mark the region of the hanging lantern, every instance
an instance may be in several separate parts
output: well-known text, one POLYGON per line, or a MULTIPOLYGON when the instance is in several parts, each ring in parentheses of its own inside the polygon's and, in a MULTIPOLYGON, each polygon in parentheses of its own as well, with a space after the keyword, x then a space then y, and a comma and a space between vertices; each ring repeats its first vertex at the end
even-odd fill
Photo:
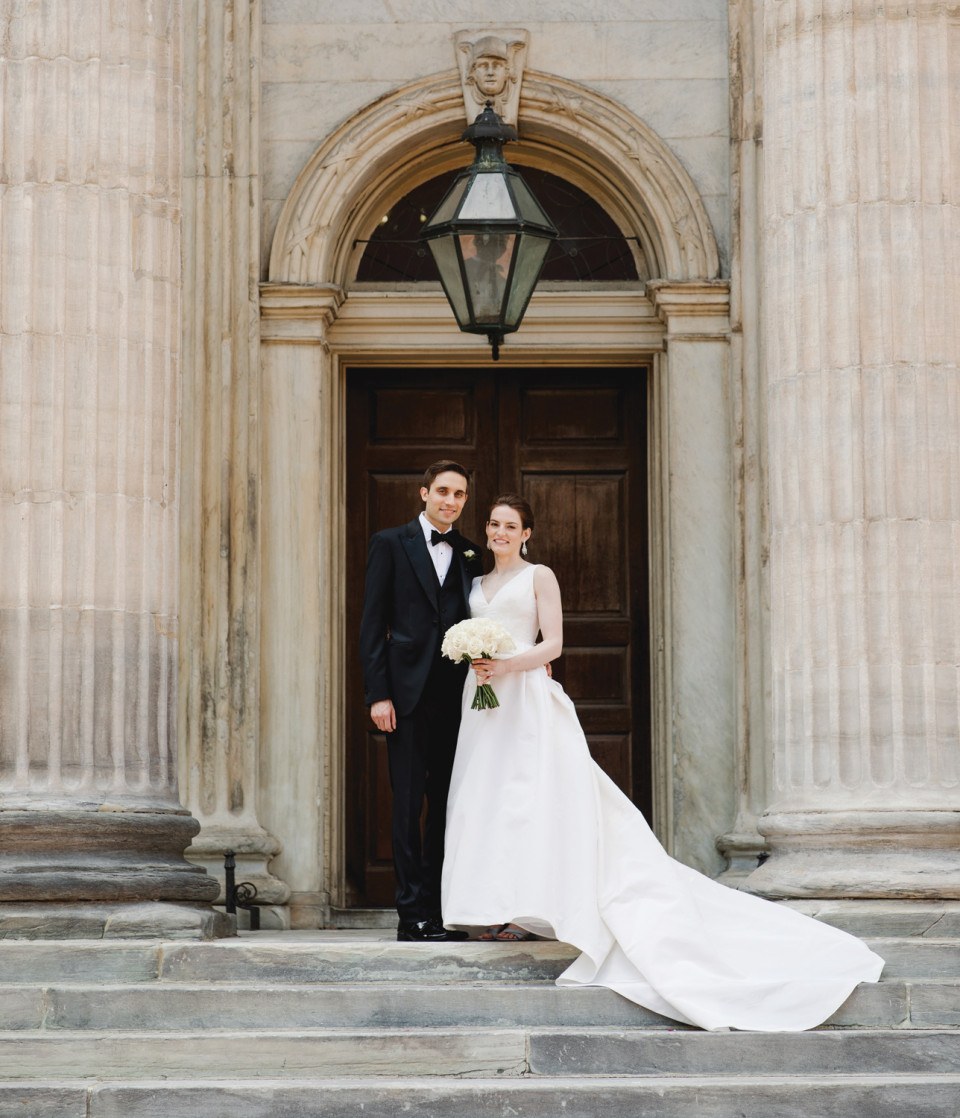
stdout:
POLYGON ((475 161, 458 176, 419 234, 427 242, 437 265, 444 291, 462 331, 488 336, 494 361, 499 359, 499 348, 506 334, 517 330, 536 284, 551 241, 559 234, 518 171, 503 161, 502 144, 518 138, 516 130, 502 121, 489 102, 461 137, 476 145, 475 161))

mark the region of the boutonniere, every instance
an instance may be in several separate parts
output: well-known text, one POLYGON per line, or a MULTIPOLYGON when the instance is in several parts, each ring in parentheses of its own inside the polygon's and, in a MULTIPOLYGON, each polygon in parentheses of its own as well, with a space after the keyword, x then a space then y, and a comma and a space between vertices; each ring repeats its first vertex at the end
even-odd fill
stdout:
POLYGON ((477 558, 477 554, 475 550, 471 549, 466 549, 463 553, 464 558, 471 561, 477 558))

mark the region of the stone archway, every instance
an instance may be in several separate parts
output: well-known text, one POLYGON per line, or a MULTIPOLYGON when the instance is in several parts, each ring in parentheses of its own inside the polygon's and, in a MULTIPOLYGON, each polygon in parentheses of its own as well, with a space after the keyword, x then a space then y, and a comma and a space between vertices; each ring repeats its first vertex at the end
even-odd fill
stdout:
MULTIPOLYGON (((365 235, 385 206, 418 182, 464 163, 463 146, 457 141, 462 128, 462 102, 459 82, 447 75, 412 84, 373 104, 341 127, 321 145, 299 175, 278 220, 269 265, 269 278, 272 283, 331 284, 344 288, 349 280, 355 240, 365 235)), ((713 280, 720 274, 717 245, 703 204, 692 180, 668 146, 640 119, 615 102, 587 88, 556 77, 527 72, 519 105, 524 162, 552 171, 588 191, 630 234, 640 237, 653 275, 669 281, 713 280)))
MULTIPOLYGON (((477 365, 489 360, 475 340, 457 334, 440 290, 381 292, 349 290, 363 239, 389 205, 418 183, 464 163, 460 83, 452 73, 414 83, 369 106, 326 139, 304 167, 283 207, 274 236, 267 283, 261 286, 263 490, 262 495, 262 762, 265 822, 282 842, 294 924, 308 925, 343 903, 343 603, 345 365, 349 364, 477 365), (311 876, 320 849, 323 873, 311 876)), ((679 857, 709 872, 720 868, 713 841, 734 820, 735 644, 733 479, 729 376, 728 284, 720 278, 716 242, 696 187, 668 146, 634 115, 596 92, 559 78, 526 72, 520 104, 523 162, 554 171, 592 194, 627 234, 638 238, 653 281, 626 289, 538 292, 505 360, 519 365, 589 361, 606 366, 646 360, 653 365, 650 442, 651 591, 655 818, 662 841, 679 857)))

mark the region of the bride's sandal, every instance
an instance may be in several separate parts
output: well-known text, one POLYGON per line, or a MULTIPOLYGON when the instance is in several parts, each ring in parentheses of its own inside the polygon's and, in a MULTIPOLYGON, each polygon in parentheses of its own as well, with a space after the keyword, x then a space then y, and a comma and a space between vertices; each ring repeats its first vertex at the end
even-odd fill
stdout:
POLYGON ((501 928, 494 938, 499 941, 504 942, 518 942, 534 940, 536 938, 535 934, 512 924, 508 924, 501 927, 501 928))
POLYGON ((509 925, 505 924, 501 924, 487 927, 484 932, 480 933, 476 938, 481 941, 493 941, 500 938, 500 933, 504 931, 509 925))

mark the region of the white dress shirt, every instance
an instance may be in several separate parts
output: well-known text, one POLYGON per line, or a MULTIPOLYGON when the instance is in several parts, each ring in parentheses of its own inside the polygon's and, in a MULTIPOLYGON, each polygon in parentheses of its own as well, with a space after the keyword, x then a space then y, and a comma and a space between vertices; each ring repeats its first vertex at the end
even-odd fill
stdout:
POLYGON ((420 513, 419 519, 424 532, 428 552, 436 570, 439 582, 443 584, 453 558, 453 549, 452 544, 445 542, 432 545, 431 540, 432 531, 436 530, 423 513, 420 513))

